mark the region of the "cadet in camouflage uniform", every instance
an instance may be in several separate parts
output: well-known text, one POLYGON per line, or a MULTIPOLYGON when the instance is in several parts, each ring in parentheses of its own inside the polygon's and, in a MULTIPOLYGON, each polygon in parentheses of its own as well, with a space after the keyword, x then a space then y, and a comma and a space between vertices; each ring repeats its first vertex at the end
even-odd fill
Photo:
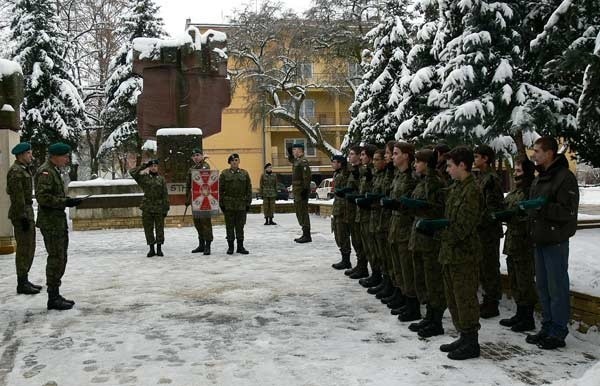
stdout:
POLYGON ((395 286, 401 289, 405 299, 405 305, 392 310, 392 315, 398 315, 399 320, 405 322, 421 319, 420 305, 416 296, 412 258, 412 254, 409 249, 409 243, 414 216, 405 209, 400 202, 401 197, 410 197, 417 183, 411 168, 414 158, 414 145, 404 142, 397 142, 394 147, 393 156, 394 164, 397 169, 389 199, 384 199, 383 203, 385 207, 393 209, 388 238, 392 246, 395 286))
POLYGON ((340 262, 332 264, 333 269, 347 269, 351 268, 350 256, 351 250, 351 241, 350 236, 351 228, 347 219, 347 208, 349 204, 340 192, 347 188, 347 183, 350 172, 346 158, 341 155, 336 155, 332 157, 331 164, 334 171, 333 178, 333 184, 336 189, 332 211, 331 223, 336 243, 340 251, 342 258, 340 262))
POLYGON ((293 163, 292 176, 292 190, 296 215, 298 222, 302 229, 302 236, 293 240, 296 242, 301 243, 312 242, 310 231, 310 220, 308 210, 308 202, 310 190, 311 172, 309 164, 304 155, 304 145, 296 142, 288 151, 288 160, 293 163))
MULTIPOLYGON (((361 164, 359 186, 359 196, 356 197, 355 201, 357 205, 356 221, 360 227, 360 234, 365 255, 368 263, 371 264, 371 275, 365 278, 359 279, 359 283, 364 287, 368 287, 376 285, 381 282, 381 272, 378 270, 373 271, 373 260, 376 254, 374 243, 369 232, 371 209, 370 201, 366 199, 366 194, 371 192, 373 181, 373 165, 372 160, 377 147, 369 144, 364 146, 360 154, 361 164)), ((365 263, 364 273, 368 275, 368 269, 365 263)), ((356 273, 350 278, 359 278, 356 273)))
POLYGON ((534 248, 533 241, 530 234, 529 220, 525 211, 520 210, 518 204, 529 198, 529 191, 535 176, 535 164, 525 157, 516 160, 514 173, 516 186, 505 198, 506 210, 494 213, 495 217, 499 220, 506 221, 507 227, 503 251, 506 256, 507 268, 511 292, 513 298, 517 306, 517 314, 509 318, 500 320, 501 325, 509 327, 516 332, 528 331, 536 328, 533 313, 537 298, 535 283, 534 248))
POLYGON ((439 238, 430 233, 426 234, 417 231, 416 225, 419 220, 440 218, 444 216, 445 194, 445 184, 437 172, 437 159, 435 151, 428 149, 422 149, 415 154, 415 170, 418 177, 418 183, 414 190, 410 199, 401 199, 403 205, 416 215, 409 243, 409 249, 412 250, 416 293, 420 303, 427 305, 425 317, 419 322, 409 325, 409 329, 424 338, 443 334, 442 320, 446 305, 441 265, 438 260, 440 246, 439 238))
POLYGON ((158 174, 158 168, 159 160, 155 159, 147 162, 129 171, 130 174, 137 183, 142 188, 144 195, 140 207, 142 211, 142 219, 146 240, 149 247, 149 251, 146 257, 163 256, 162 245, 164 242, 164 222, 170 207, 166 182, 164 178, 158 174), (141 172, 148 168, 148 173, 142 174, 141 172), (153 245, 156 243, 156 251, 153 245))
POLYGON ((68 228, 65 207, 74 207, 80 204, 83 199, 77 198, 70 198, 65 195, 65 187, 60 170, 69 164, 71 149, 69 145, 59 142, 48 146, 49 159, 38 169, 35 180, 35 189, 38 206, 38 215, 36 225, 40 228, 48 255, 46 270, 48 298, 47 309, 65 310, 71 309, 75 302, 64 298, 60 295, 59 289, 62 284, 61 280, 65 272, 67 262, 68 238, 68 228))
POLYGON ((504 197, 500 179, 493 169, 495 154, 492 148, 486 145, 481 145, 474 149, 474 166, 480 170, 477 180, 482 196, 482 215, 479 228, 479 232, 483 255, 480 261, 480 282, 483 292, 483 301, 480 306, 480 318, 490 318, 499 315, 498 303, 502 296, 499 253, 500 243, 503 232, 501 223, 492 217, 492 213, 502 210, 504 197))
POLYGON ((233 254, 234 248, 234 240, 237 240, 237 253, 246 254, 250 253, 244 247, 243 243, 244 239, 244 228, 247 216, 252 200, 252 190, 250 176, 246 170, 239 168, 240 159, 238 154, 234 153, 227 158, 231 168, 222 171, 219 178, 219 204, 225 218, 226 232, 226 237, 228 245, 227 254, 233 254))
POLYGON ((264 167, 264 172, 260 180, 259 193, 263 201, 262 207, 265 219, 264 225, 278 225, 273 220, 275 209, 275 204, 277 196, 277 175, 272 172, 272 163, 267 163, 264 167))
MULTIPOLYGON (((193 222, 198 234, 198 238, 199 242, 198 247, 192 250, 191 253, 198 253, 203 252, 204 255, 210 255, 211 251, 211 244, 213 240, 212 220, 210 216, 204 217, 197 217, 193 216, 193 222)), ((194 148, 192 151, 192 160, 194 164, 188 171, 186 181, 186 207, 191 205, 192 197, 192 170, 210 170, 210 166, 203 155, 201 148, 194 148)))
POLYGON ((441 345, 440 350, 448 353, 448 359, 461 360, 480 356, 480 349, 478 341, 479 319, 479 306, 477 296, 479 280, 479 262, 481 255, 478 227, 481 217, 481 194, 471 170, 474 156, 470 149, 460 146, 448 152, 448 173, 454 181, 449 190, 445 208, 445 218, 429 220, 425 219, 419 221, 416 226, 420 231, 430 233, 442 229, 439 258, 442 268, 446 300, 456 329, 460 334, 460 338, 448 344, 441 345))
POLYGON ((10 198, 10 207, 8 213, 8 217, 12 222, 14 230, 14 236, 17 244, 15 258, 17 278, 17 294, 38 294, 42 287, 29 282, 28 275, 33 262, 36 244, 34 212, 32 206, 33 176, 31 165, 33 159, 31 145, 27 142, 22 142, 14 147, 10 152, 17 158, 7 173, 6 191, 10 198))

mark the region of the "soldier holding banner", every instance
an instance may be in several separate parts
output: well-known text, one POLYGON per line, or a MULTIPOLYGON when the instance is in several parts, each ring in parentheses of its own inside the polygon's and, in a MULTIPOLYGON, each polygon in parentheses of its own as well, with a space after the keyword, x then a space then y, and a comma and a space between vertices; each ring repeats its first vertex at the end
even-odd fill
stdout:
MULTIPOLYGON (((193 222, 198 234, 198 246, 190 252, 193 253, 198 253, 203 252, 204 255, 210 255, 211 251, 211 245, 213 238, 212 223, 210 215, 210 212, 202 211, 194 211, 192 207, 193 213, 193 222)), ((186 208, 192 204, 193 182, 201 179, 201 174, 195 171, 199 170, 210 170, 210 165, 206 162, 206 158, 203 154, 201 148, 193 148, 191 157, 194 164, 188 171, 186 182, 186 208)))

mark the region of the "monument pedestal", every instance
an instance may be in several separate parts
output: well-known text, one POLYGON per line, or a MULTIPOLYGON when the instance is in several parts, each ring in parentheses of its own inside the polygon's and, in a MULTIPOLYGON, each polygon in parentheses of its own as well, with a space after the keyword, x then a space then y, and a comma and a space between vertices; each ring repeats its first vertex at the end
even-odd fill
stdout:
POLYGON ((20 137, 16 131, 5 129, 0 129, 0 170, 4 171, 0 179, 0 217, 3 221, 0 221, 0 254, 11 254, 15 252, 16 244, 14 237, 12 224, 8 217, 8 212, 10 205, 10 198, 6 192, 6 174, 11 165, 14 161, 14 157, 11 153, 11 149, 20 142, 20 137))

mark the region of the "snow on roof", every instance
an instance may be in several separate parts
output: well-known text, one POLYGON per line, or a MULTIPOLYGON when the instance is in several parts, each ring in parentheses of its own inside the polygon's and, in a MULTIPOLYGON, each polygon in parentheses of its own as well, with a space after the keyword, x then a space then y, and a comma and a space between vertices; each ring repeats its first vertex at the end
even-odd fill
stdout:
POLYGON ((69 183, 69 187, 81 187, 102 186, 115 186, 136 185, 135 180, 131 179, 117 179, 113 180, 109 179, 98 178, 93 180, 81 181, 73 181, 69 183))
POLYGON ((156 152, 157 148, 157 142, 154 140, 149 139, 147 140, 146 140, 142 147, 142 150, 148 151, 152 151, 156 152))
POLYGON ((1 80, 3 76, 8 76, 12 75, 16 73, 22 74, 22 69, 20 65, 16 62, 4 59, 0 59, 0 78, 1 80))
POLYGON ((159 129, 156 133, 157 136, 181 135, 202 135, 202 130, 198 128, 162 128, 164 129, 159 129))
POLYGON ((13 107, 12 106, 8 104, 4 104, 0 110, 1 111, 9 112, 13 112, 15 111, 13 107))
POLYGON ((213 29, 208 29, 205 33, 201 35, 201 44, 206 44, 209 37, 211 41, 216 42, 226 42, 227 40, 227 35, 224 33, 219 31, 211 30, 213 29))
POLYGON ((158 59, 160 54, 160 49, 164 47, 181 47, 187 44, 191 44, 195 47, 194 43, 190 35, 186 33, 175 36, 170 39, 146 38, 135 38, 133 41, 133 46, 134 50, 140 52, 139 59, 158 59))

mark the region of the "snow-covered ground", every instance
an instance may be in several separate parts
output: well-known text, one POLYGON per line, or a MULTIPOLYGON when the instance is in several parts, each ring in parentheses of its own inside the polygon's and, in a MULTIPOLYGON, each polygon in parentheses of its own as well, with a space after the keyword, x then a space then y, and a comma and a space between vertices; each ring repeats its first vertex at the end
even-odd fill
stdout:
MULTIPOLYGON (((482 358, 461 362, 450 361, 437 347, 456 336, 447 312, 444 319, 447 335, 421 341, 360 286, 329 266, 338 259, 328 220, 311 215, 314 243, 301 245, 292 242, 300 233, 293 214, 276 215, 277 226, 263 226, 262 215, 249 215, 245 241, 251 255, 225 255, 224 226, 216 226, 211 257, 189 253, 196 243, 194 228, 167 228, 166 257, 147 259, 142 229, 71 232, 69 262, 62 289, 65 296, 78 302, 73 310, 48 312, 45 307, 46 295, 16 296, 13 255, 0 257, 0 364, 0 386, 139 385, 461 385, 512 385, 549 383, 557 380, 557 385, 580 386, 598 385, 600 336, 595 328, 585 335, 572 331, 564 349, 548 352, 524 342, 524 336, 498 326, 498 318, 481 321, 482 358), (572 381, 590 369, 587 380, 572 381)), ((578 232, 572 247, 572 277, 576 279, 579 264, 574 255, 593 251, 592 239, 600 237, 600 230, 578 232)), ((38 250, 30 277, 35 282, 43 284, 45 260, 43 244, 38 236, 38 250)), ((511 301, 502 301, 502 317, 513 313, 511 301)), ((595 269, 592 256, 581 271, 595 269)))

